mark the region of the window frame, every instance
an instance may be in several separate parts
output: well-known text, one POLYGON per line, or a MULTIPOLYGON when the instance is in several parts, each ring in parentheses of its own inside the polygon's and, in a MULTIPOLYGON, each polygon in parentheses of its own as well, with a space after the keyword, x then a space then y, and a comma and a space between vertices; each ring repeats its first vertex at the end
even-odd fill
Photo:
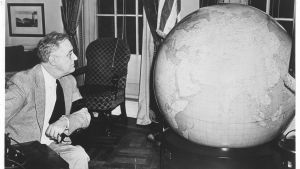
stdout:
MULTIPOLYGON (((136 41, 135 45, 136 53, 132 53, 132 55, 141 55, 139 48, 141 42, 139 40, 139 18, 143 18, 143 14, 139 14, 138 6, 139 8, 139 0, 135 0, 135 14, 118 14, 117 11, 117 0, 114 0, 114 13, 112 14, 101 14, 96 11, 96 17, 98 22, 98 17, 114 17, 114 37, 117 38, 118 32, 118 25, 117 18, 120 17, 134 17, 135 19, 135 29, 136 27, 135 35, 136 41)), ((95 25, 98 27, 99 22, 95 25)), ((98 31, 98 36, 99 36, 99 32, 98 31)), ((98 30, 98 28, 96 29, 98 30)))

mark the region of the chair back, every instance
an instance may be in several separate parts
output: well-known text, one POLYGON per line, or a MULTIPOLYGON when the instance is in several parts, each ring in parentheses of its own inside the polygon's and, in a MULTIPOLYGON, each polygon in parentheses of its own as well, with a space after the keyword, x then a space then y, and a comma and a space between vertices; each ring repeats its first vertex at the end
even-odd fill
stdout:
MULTIPOLYGON (((124 40, 117 38, 99 38, 88 45, 86 52, 87 66, 87 70, 85 78, 85 85, 112 85, 112 78, 115 76, 121 76, 127 74, 127 70, 128 64, 130 57, 130 51, 128 45, 124 40)), ((126 77, 123 82, 125 87, 126 84, 126 77)))

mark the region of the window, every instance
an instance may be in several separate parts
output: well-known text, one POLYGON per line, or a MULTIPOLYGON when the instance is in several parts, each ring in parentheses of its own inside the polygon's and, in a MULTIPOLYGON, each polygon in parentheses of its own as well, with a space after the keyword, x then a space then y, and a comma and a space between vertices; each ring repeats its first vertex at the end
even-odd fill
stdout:
POLYGON ((97 22, 98 38, 105 37, 115 37, 122 38, 126 33, 128 43, 132 54, 141 55, 142 45, 142 28, 143 22, 142 18, 143 8, 141 1, 137 0, 97 0, 97 22))
POLYGON ((264 11, 275 19, 284 27, 291 37, 293 37, 294 25, 294 0, 251 0, 249 5, 253 6, 264 11))
POLYGON ((126 31, 126 38, 131 52, 131 56, 130 60, 128 64, 128 72, 126 86, 126 98, 134 99, 138 98, 139 91, 140 75, 140 68, 142 49, 143 20, 143 6, 141 0, 95 0, 97 3, 96 11, 93 12, 96 13, 96 21, 95 26, 96 38, 112 37, 116 37, 120 38, 124 37, 126 31))

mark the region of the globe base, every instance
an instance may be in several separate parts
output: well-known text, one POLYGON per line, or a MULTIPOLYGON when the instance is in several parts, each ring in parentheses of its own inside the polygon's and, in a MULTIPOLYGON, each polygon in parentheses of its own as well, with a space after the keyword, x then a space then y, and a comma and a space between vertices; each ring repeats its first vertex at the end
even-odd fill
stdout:
POLYGON ((169 127, 169 129, 165 131, 162 135, 162 141, 163 147, 161 148, 166 148, 171 150, 172 152, 179 153, 187 153, 202 156, 206 156, 218 158, 230 159, 247 158, 263 156, 267 156, 272 154, 278 142, 279 138, 274 139, 270 142, 257 146, 250 147, 246 148, 235 148, 219 147, 221 148, 207 146, 194 143, 186 139, 179 135, 171 129, 169 127))
POLYGON ((222 148, 210 147, 197 144, 191 142, 180 136, 170 129, 169 129, 162 134, 162 144, 160 147, 161 151, 160 156, 160 160, 161 164, 160 168, 167 168, 178 169, 187 168, 191 169, 208 168, 221 169, 225 168, 236 169, 245 168, 249 169, 264 168, 281 169, 284 160, 281 154, 277 150, 275 145, 278 140, 276 139, 271 142, 262 145, 249 148, 222 148))

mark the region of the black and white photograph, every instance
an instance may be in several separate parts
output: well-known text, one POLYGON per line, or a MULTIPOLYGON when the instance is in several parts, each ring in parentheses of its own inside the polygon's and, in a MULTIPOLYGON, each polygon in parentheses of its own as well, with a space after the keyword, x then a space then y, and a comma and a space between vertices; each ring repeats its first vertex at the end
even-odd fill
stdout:
POLYGON ((43 4, 35 3, 9 3, 7 4, 8 10, 9 28, 10 36, 28 36, 30 37, 39 36, 41 37, 45 35, 45 29, 44 12, 44 8, 43 4))
POLYGON ((2 106, 5 114, 3 133, 5 150, 4 161, 5 169, 254 169, 296 169, 296 120, 296 74, 297 14, 296 0, 29 0, 8 0, 1 5, 5 8, 5 56, 3 61, 5 69, 5 92, 2 106))

